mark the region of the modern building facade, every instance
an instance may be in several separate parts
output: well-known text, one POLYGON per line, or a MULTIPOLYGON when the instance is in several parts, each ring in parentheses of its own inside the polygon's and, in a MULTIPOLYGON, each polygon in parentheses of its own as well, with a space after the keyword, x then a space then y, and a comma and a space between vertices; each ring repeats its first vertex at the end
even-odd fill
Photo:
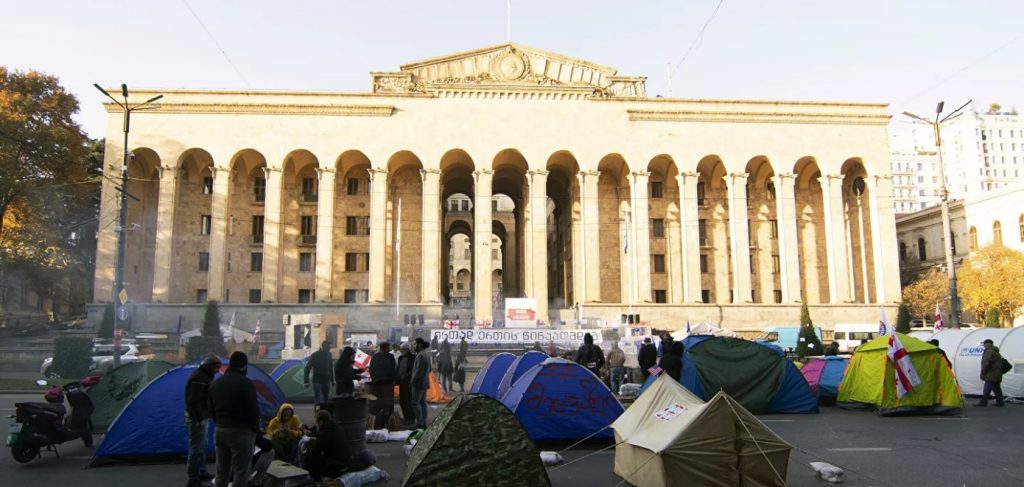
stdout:
MULTIPOLYGON (((433 321, 456 311, 486 325, 502 315, 494 309, 501 297, 535 297, 541 320, 618 323, 624 314, 639 314, 641 320, 666 329, 706 320, 740 330, 798 322, 800 303, 808 302, 818 323, 877 320, 878 306, 900 299, 885 104, 647 98, 644 77, 621 76, 612 68, 516 44, 504 44, 403 65, 399 71, 371 73, 372 91, 362 93, 180 90, 136 90, 134 97, 164 96, 157 109, 133 115, 129 192, 139 200, 128 200, 126 279, 138 326, 171 328, 175 315, 199 316, 203 301, 218 300, 245 320, 269 325, 284 312, 346 312, 352 322, 393 324, 400 307, 433 321)), ((94 300, 110 301, 114 270, 117 206, 113 181, 120 173, 120 137, 108 137, 94 300)), ((121 130, 120 109, 108 104, 110 135, 121 130)))

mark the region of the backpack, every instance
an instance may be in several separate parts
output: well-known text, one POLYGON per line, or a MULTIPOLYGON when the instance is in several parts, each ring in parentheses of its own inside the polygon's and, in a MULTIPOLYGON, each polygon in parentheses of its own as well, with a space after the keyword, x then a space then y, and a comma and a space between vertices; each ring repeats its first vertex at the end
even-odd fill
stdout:
POLYGON ((1000 366, 1001 370, 1001 373, 1004 374, 1008 373, 1009 371, 1013 369, 1013 365, 1007 360, 1005 358, 1001 358, 1000 366))

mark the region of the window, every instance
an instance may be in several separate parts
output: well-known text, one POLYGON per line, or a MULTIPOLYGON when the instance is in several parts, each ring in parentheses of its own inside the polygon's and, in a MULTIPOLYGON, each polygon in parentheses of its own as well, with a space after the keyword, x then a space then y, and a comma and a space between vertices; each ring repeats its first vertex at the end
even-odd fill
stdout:
POLYGON ((368 272, 369 253, 345 253, 345 272, 368 272))
POLYGON ((266 194, 266 179, 264 178, 258 177, 254 179, 253 187, 254 191, 254 201, 259 202, 264 202, 266 194))
POLYGON ((666 290, 660 289, 656 289, 652 291, 653 299, 654 303, 667 303, 667 295, 666 290))
POLYGON ((1021 242, 1024 243, 1024 214, 1022 214, 1019 218, 1019 237, 1021 242))
POLYGON ((659 181, 652 181, 650 184, 650 192, 651 198, 663 198, 663 194, 664 190, 663 186, 663 182, 659 181))
POLYGON ((654 273, 665 273, 665 254, 652 254, 652 267, 654 273))
POLYGON ((918 248, 918 257, 921 262, 927 260, 926 244, 924 238, 919 238, 917 242, 918 248))
POLYGON ((348 178, 346 183, 347 187, 347 195, 351 196, 365 194, 365 188, 368 186, 357 178, 348 178))
POLYGON ((369 235, 369 216, 348 216, 346 219, 346 235, 369 235))
POLYGON ((209 252, 199 252, 198 257, 199 257, 198 270, 201 272, 209 272, 209 252))
POLYGON ((201 304, 208 302, 208 296, 207 289, 196 289, 196 302, 201 304))
POLYGON ((302 215, 300 223, 300 232, 302 236, 308 236, 315 235, 315 216, 307 215, 302 215))
POLYGON ((1001 224, 998 220, 993 223, 993 243, 997 245, 1002 245, 1003 242, 1002 237, 1001 224))
POLYGON ((653 238, 664 238, 664 219, 651 219, 651 230, 653 238))
POLYGON ((318 197, 317 192, 317 182, 316 178, 306 177, 302 179, 302 200, 305 202, 316 202, 318 197))
POLYGON ((774 290, 773 292, 774 298, 774 302, 777 303, 782 303, 782 291, 780 290, 774 290))
POLYGON ((248 303, 260 303, 262 299, 262 293, 261 289, 249 289, 249 294, 248 303))
POLYGON ((314 268, 314 264, 313 253, 309 252, 301 252, 299 255, 299 272, 312 272, 314 268))
POLYGON ((366 303, 368 300, 368 290, 364 289, 344 289, 344 303, 366 303))
POLYGON ((210 235, 211 231, 212 223, 211 215, 201 215, 200 231, 200 235, 210 235))
POLYGON ((252 242, 255 244, 259 244, 263 243, 264 227, 264 215, 254 215, 252 218, 252 230, 251 234, 252 238, 252 242))
POLYGON ((901 260, 905 260, 907 257, 907 247, 905 243, 906 242, 900 242, 899 245, 899 255, 901 260))
POLYGON ((263 252, 252 252, 250 255, 250 272, 262 272, 263 268, 263 252))
POLYGON ((707 273, 709 272, 708 267, 709 269, 708 260, 708 255, 706 254, 701 254, 700 257, 700 272, 703 273, 707 273))
POLYGON ((706 219, 699 219, 698 226, 698 237, 700 246, 708 246, 707 231, 706 219))
POLYGON ((773 240, 778 238, 778 221, 775 219, 771 219, 770 221, 769 219, 770 231, 770 236, 773 240))
POLYGON ((707 304, 711 302, 710 294, 710 290, 706 289, 702 289, 701 292, 701 297, 702 303, 703 303, 707 304))
POLYGON ((306 304, 307 303, 312 303, 315 298, 315 294, 314 290, 310 289, 298 289, 298 303, 306 304))
POLYGON ((703 182, 698 182, 696 187, 697 197, 697 202, 698 206, 704 206, 705 202, 705 187, 703 182))
POLYGON ((213 181, 214 181, 212 176, 204 176, 202 183, 202 194, 209 195, 213 194, 213 181))
POLYGON ((780 260, 780 256, 778 255, 772 255, 772 272, 775 273, 780 273, 781 269, 780 260))

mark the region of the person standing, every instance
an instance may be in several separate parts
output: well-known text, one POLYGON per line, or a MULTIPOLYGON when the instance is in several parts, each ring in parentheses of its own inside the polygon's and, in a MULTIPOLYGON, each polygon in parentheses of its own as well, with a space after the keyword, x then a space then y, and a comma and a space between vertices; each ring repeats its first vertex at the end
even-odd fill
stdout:
POLYGON ((468 343, 463 335, 460 339, 457 358, 457 362, 463 364, 467 363, 468 361, 467 357, 468 353, 468 343))
POLYGON ((329 342, 323 341, 319 350, 311 355, 305 366, 304 373, 304 386, 308 387, 310 384, 310 372, 312 371, 313 378, 314 398, 314 403, 316 408, 322 407, 326 402, 330 396, 330 390, 335 381, 334 371, 332 362, 332 358, 330 350, 331 346, 329 342))
POLYGON ((649 369, 657 363, 658 356, 657 349, 652 342, 650 337, 646 337, 638 353, 638 362, 644 382, 650 375, 649 369))
POLYGON ((412 404, 411 383, 413 364, 415 357, 411 352, 409 343, 403 343, 400 348, 401 353, 397 360, 397 377, 399 388, 399 403, 402 414, 403 421, 406 425, 413 424, 415 420, 412 404))
POLYGON ((338 397, 351 398, 354 396, 354 385, 357 375, 362 374, 365 369, 359 368, 355 368, 354 363, 356 351, 353 347, 345 347, 335 365, 334 376, 336 381, 336 387, 335 392, 338 397))
POLYGON ((582 365, 599 377, 601 368, 604 366, 605 361, 603 353, 599 346, 595 345, 593 337, 589 332, 584 335, 584 343, 577 351, 574 362, 582 365))
POLYGON ((412 402, 416 423, 414 428, 425 429, 427 420, 427 412, 426 393, 430 383, 431 364, 429 346, 427 342, 421 338, 416 338, 414 347, 416 352, 411 375, 410 381, 412 396, 412 402))
POLYGON ((660 368, 671 377, 678 382, 680 378, 683 362, 683 356, 685 349, 682 342, 673 341, 668 344, 659 364, 660 368))
POLYGON ((452 391, 453 362, 452 360, 450 343, 446 339, 440 344, 437 361, 437 368, 442 390, 447 393, 452 391))
POLYGON ((259 429, 260 416, 255 388, 251 380, 246 377, 248 362, 247 354, 236 350, 229 358, 229 366, 225 374, 211 385, 209 391, 211 403, 212 418, 216 426, 215 432, 216 470, 215 487, 227 487, 233 474, 232 487, 247 487, 250 475, 251 459, 259 429))
POLYGON ((994 342, 990 339, 985 339, 983 342, 984 351, 981 360, 981 371, 980 378, 984 381, 982 398, 977 404, 977 406, 986 407, 991 394, 995 393, 995 407, 1004 407, 1004 400, 1001 385, 1003 370, 1002 364, 1003 360, 998 347, 994 346, 994 342))
POLYGON ((375 417, 374 424, 375 429, 387 428, 394 409, 394 387, 397 375, 397 369, 396 360, 391 351, 390 343, 382 341, 369 366, 370 379, 369 386, 369 392, 377 398, 370 404, 370 414, 375 417))
POLYGON ((466 378, 466 373, 464 364, 460 362, 455 362, 454 367, 453 378, 454 382, 460 386, 460 392, 465 392, 464 386, 466 378))
POLYGON ((619 394, 620 389, 625 377, 625 355, 623 350, 619 348, 617 342, 612 342, 612 347, 607 356, 607 361, 609 368, 610 378, 610 382, 613 394, 619 394))
POLYGON ((190 376, 185 388, 185 419, 188 438, 188 450, 187 463, 188 487, 196 487, 215 477, 207 472, 207 461, 206 456, 208 421, 211 416, 209 389, 215 375, 221 364, 221 360, 216 354, 210 353, 190 376))

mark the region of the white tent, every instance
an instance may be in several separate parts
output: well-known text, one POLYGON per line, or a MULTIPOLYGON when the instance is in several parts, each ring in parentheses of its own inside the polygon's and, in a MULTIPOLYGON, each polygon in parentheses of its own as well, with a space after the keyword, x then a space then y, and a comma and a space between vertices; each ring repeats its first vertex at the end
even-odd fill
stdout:
MULTIPOLYGON (((247 332, 234 327, 221 325, 220 329, 222 337, 226 341, 230 339, 236 343, 249 342, 255 342, 255 334, 247 332)), ((179 337, 179 344, 184 345, 186 344, 189 338, 195 337, 201 335, 201 330, 197 329, 195 329, 182 333, 179 337)))
POLYGON ((671 333, 674 340, 679 341, 685 340, 689 335, 705 336, 709 335, 719 337, 737 337, 737 334, 733 331, 717 327, 705 321, 671 333))
POLYGON ((991 339, 1004 358, 1014 365, 1013 369, 1003 376, 1002 389, 1005 395, 1013 397, 1024 397, 1024 328, 982 328, 973 330, 951 329, 938 331, 923 339, 939 339, 939 346, 946 354, 952 364, 954 373, 963 393, 969 395, 981 395, 983 383, 980 377, 981 357, 984 351, 982 343, 985 339, 991 339))
POLYGON ((721 391, 706 404, 666 374, 662 374, 612 425, 616 438, 614 472, 632 485, 643 487, 689 486, 694 485, 727 487, 737 485, 785 486, 791 447, 728 395, 721 391))

